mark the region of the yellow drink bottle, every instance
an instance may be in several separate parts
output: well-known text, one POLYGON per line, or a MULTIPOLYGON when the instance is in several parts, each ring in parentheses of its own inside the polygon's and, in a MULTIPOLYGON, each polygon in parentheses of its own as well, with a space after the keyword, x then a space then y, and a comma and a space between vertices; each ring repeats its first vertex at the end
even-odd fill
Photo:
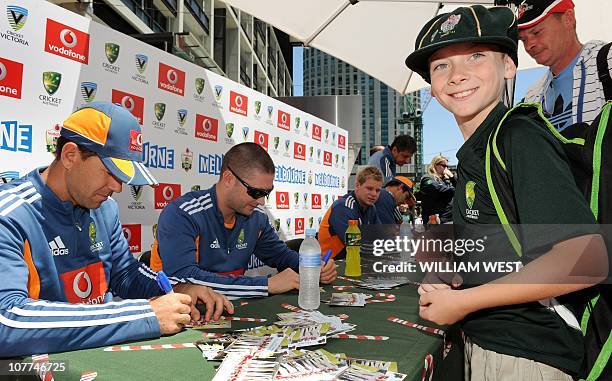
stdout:
POLYGON ((345 233, 346 253, 346 257, 345 276, 358 277, 362 275, 360 263, 361 232, 359 228, 357 220, 349 220, 349 225, 345 233))

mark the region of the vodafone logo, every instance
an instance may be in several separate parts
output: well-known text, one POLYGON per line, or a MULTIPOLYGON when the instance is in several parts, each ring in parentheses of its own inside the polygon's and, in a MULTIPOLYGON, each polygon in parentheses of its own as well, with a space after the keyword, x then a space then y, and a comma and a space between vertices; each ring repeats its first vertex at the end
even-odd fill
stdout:
POLYGON ((204 132, 205 131, 209 132, 212 128, 212 124, 210 120, 211 119, 205 119, 203 123, 204 132))
POLYGON ((312 209, 321 209, 321 195, 319 194, 312 194, 312 198, 311 196, 312 202, 312 209))
POLYGON ((60 274, 60 278, 63 283, 65 295, 69 303, 75 303, 100 304, 104 302, 104 296, 107 290, 106 275, 101 261, 67 272, 60 274))
POLYGON ((155 188, 154 193, 154 199, 155 209, 162 209, 166 206, 171 202, 179 197, 181 193, 181 188, 180 184, 160 183, 158 187, 155 188))
POLYGON ((343 135, 338 135, 338 147, 342 149, 346 148, 346 137, 343 135))
POLYGON ((140 97, 136 95, 114 89, 112 91, 112 102, 125 108, 136 117, 136 118, 141 126, 143 124, 144 104, 144 98, 140 97))
POLYGON ((158 88, 178 95, 183 96, 185 87, 185 72, 160 62, 159 65, 158 84, 158 88))
POLYGON ((313 124, 312 133, 312 137, 314 140, 321 141, 321 139, 322 133, 321 135, 322 130, 320 126, 315 124, 313 124))
POLYGON ((254 135, 254 142, 262 147, 268 151, 268 147, 269 135, 266 133, 255 130, 254 135))
POLYGON ((137 253, 141 252, 141 224, 124 224, 123 227, 123 233, 128 243, 129 248, 131 253, 137 253))
POLYGON ((195 131, 195 137, 202 139, 216 142, 218 139, 218 119, 198 114, 196 114, 195 131))
POLYGON ((132 97, 128 96, 124 96, 121 101, 120 105, 128 110, 128 111, 132 112, 134 109, 135 103, 132 97))
POLYGON ((234 91, 230 91, 230 111, 243 116, 247 116, 248 112, 248 97, 234 91))
POLYGON ((174 70, 169 70, 167 73, 167 79, 170 83, 174 85, 177 83, 178 79, 178 75, 176 71, 174 70))
POLYGON ((73 281, 73 290, 76 296, 82 299, 88 298, 91 294, 92 290, 92 283, 90 277, 86 272, 82 271, 77 274, 73 281))
POLYGON ((295 234, 303 234, 304 232, 304 218, 295 218, 295 225, 294 223, 295 229, 295 234))
POLYGON ((289 197, 288 192, 283 192, 277 191, 276 194, 276 208, 279 209, 289 209, 289 197))
POLYGON ((132 234, 130 229, 124 226, 123 228, 123 232, 124 236, 128 241, 131 240, 132 234))
POLYGON ((45 41, 45 51, 49 53, 64 57, 83 64, 88 64, 89 42, 89 34, 51 19, 47 19, 45 41))
POLYGON ((68 48, 72 48, 76 46, 78 42, 78 39, 76 35, 72 30, 68 29, 63 29, 60 33, 60 40, 64 46, 68 48))
POLYGON ((18 99, 21 99, 23 72, 23 64, 0 57, 0 95, 18 99))
POLYGON ((172 200, 174 197, 174 189, 170 186, 164 186, 162 189, 162 194, 163 198, 167 201, 172 200))
POLYGON ((332 153, 328 151, 324 151, 324 162, 323 164, 327 166, 331 166, 332 164, 332 153))
POLYGON ((290 130, 290 122, 291 118, 289 113, 283 112, 283 111, 279 109, 278 111, 278 115, 277 126, 282 129, 286 130, 290 130))
POLYGON ((305 145, 297 142, 294 142, 294 157, 295 159, 304 160, 306 159, 305 154, 306 156, 306 149, 305 145))

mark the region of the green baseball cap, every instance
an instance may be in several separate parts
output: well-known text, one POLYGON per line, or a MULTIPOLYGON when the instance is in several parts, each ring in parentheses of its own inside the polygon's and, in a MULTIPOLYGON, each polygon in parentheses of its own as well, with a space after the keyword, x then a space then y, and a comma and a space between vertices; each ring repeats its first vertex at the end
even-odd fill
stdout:
POLYGON ((441 48, 454 44, 465 43, 478 43, 493 44, 500 47, 510 56, 518 67, 517 49, 518 31, 514 13, 507 7, 497 7, 487 8, 481 5, 474 5, 469 7, 460 7, 451 12, 438 15, 425 24, 419 34, 415 43, 415 51, 407 57, 405 63, 409 68, 423 77, 430 84, 429 67, 429 59, 431 55, 441 48))

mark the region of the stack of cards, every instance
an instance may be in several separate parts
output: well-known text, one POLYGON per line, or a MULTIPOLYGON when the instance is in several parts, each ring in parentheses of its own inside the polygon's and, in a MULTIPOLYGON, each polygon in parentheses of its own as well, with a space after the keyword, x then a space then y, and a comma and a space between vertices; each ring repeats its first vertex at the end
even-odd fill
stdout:
POLYGON ((279 366, 279 362, 277 358, 273 357, 272 358, 258 357, 242 352, 237 352, 228 354, 217 371, 213 381, 222 381, 231 380, 236 381, 259 380, 263 381, 274 380, 279 366))
POLYGON ((407 375, 403 374, 379 369, 369 366, 357 364, 351 364, 349 367, 336 376, 336 380, 349 381, 377 381, 381 380, 390 381, 401 381, 405 379, 407 375))

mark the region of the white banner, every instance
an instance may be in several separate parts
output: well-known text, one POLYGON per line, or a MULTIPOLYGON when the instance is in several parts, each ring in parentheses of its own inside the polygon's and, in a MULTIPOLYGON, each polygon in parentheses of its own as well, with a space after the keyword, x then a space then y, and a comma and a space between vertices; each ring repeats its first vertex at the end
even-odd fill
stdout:
POLYGON ((0 0, 0 6, 6 16, 0 16, 0 176, 6 181, 25 174, 36 167, 48 165, 53 160, 54 141, 63 120, 80 105, 93 101, 112 101, 129 109, 142 125, 144 139, 143 150, 145 163, 161 184, 158 188, 126 186, 121 194, 114 195, 121 208, 121 219, 132 252, 136 254, 150 249, 159 213, 172 200, 193 189, 210 187, 217 181, 224 153, 233 145, 247 141, 257 143, 267 149, 276 165, 275 190, 265 202, 272 223, 283 240, 302 237, 306 228, 317 228, 324 212, 338 196, 347 192, 347 131, 237 83, 48 2, 37 0, 0 0))

